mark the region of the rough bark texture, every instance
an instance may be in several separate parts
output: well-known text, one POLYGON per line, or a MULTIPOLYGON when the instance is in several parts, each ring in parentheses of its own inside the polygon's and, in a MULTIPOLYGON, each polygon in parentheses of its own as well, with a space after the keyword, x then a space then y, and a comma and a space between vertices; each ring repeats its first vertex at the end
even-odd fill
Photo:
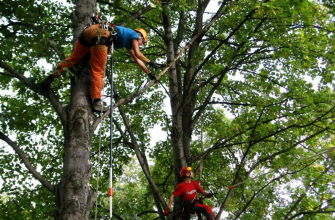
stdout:
MULTIPOLYGON (((95 200, 96 194, 90 187, 91 167, 90 159, 91 141, 93 130, 93 123, 94 117, 91 110, 90 89, 90 81, 91 68, 89 62, 90 58, 89 54, 76 65, 77 72, 75 73, 76 77, 72 84, 71 99, 69 107, 67 111, 67 120, 64 125, 65 139, 64 147, 65 147, 63 158, 63 173, 62 178, 56 189, 56 209, 54 213, 55 218, 64 220, 85 219, 89 219, 89 214, 95 200)), ((85 26, 89 25, 91 13, 95 4, 93 0, 76 1, 76 8, 73 14, 74 32, 74 40, 78 38, 85 26)))

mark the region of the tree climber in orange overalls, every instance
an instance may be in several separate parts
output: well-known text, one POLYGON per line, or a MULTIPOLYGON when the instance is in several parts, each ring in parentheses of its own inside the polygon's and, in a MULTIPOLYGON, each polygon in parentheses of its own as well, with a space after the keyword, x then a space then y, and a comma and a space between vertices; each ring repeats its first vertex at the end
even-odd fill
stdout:
POLYGON ((93 25, 85 29, 80 35, 70 56, 58 65, 54 74, 50 75, 41 82, 41 90, 48 90, 56 77, 57 79, 63 72, 65 67, 69 69, 88 53, 90 50, 91 54, 91 63, 92 75, 91 90, 92 106, 93 110, 98 112, 102 111, 104 112, 109 109, 102 105, 101 100, 102 95, 101 92, 103 85, 104 70, 107 59, 108 49, 112 42, 117 49, 122 48, 126 48, 128 52, 137 65, 149 76, 151 80, 156 80, 156 78, 146 66, 144 62, 148 63, 151 67, 155 68, 159 67, 157 63, 151 61, 142 54, 139 48, 147 42, 148 38, 147 32, 144 29, 140 28, 134 30, 120 26, 112 25, 106 22, 93 25))
POLYGON ((204 197, 210 198, 214 194, 205 192, 196 181, 193 181, 194 175, 191 167, 183 167, 180 172, 180 176, 185 180, 177 185, 173 193, 170 198, 167 208, 163 213, 166 217, 169 213, 175 196, 181 196, 184 208, 184 220, 190 220, 190 214, 195 213, 200 213, 206 216, 206 220, 215 220, 215 216, 213 212, 211 207, 205 204, 200 203, 197 197, 197 193, 201 193, 204 197))

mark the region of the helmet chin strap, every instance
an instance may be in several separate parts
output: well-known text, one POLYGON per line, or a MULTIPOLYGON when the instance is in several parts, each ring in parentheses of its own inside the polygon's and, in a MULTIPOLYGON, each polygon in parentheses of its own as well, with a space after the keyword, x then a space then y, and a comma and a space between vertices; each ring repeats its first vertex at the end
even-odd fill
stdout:
POLYGON ((184 179, 189 178, 194 179, 194 173, 193 175, 191 174, 192 175, 188 176, 185 175, 184 179))

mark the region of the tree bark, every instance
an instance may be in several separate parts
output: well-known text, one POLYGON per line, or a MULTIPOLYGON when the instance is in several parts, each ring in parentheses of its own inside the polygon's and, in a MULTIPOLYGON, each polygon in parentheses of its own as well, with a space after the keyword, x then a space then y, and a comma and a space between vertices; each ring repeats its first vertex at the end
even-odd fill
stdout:
MULTIPOLYGON (((183 141, 182 116, 182 112, 180 108, 181 100, 182 97, 180 85, 180 73, 179 76, 176 67, 176 63, 169 69, 169 87, 170 99, 172 115, 172 128, 171 137, 173 149, 174 162, 175 184, 176 185, 182 181, 179 172, 182 167, 187 165, 186 158, 184 154, 183 145, 183 141)), ((163 19, 163 23, 165 34, 165 42, 167 50, 167 62, 170 63, 175 58, 175 53, 178 49, 178 44, 176 49, 175 47, 173 39, 171 26, 169 13, 168 4, 163 4, 163 11, 162 15, 163 19)), ((174 204, 174 210, 178 210, 181 209, 181 204, 176 200, 174 204)), ((168 219, 172 218, 171 214, 168 219)))
MULTIPOLYGON (((72 80, 71 91, 71 98, 69 107, 67 111, 67 119, 64 125, 64 137, 65 135, 63 162, 63 173, 62 178, 56 189, 56 208, 54 212, 54 218, 64 220, 70 220, 78 219, 82 220, 89 219, 89 215, 96 198, 96 193, 90 188, 91 167, 90 158, 91 144, 91 140, 93 133, 93 127, 94 115, 92 115, 90 94, 91 82, 91 75, 90 56, 88 53, 76 66, 77 71, 76 76, 76 80, 72 80)), ((90 19, 95 5, 93 0, 77 0, 75 10, 73 14, 74 34, 74 43, 86 25, 90 25, 90 19)))
MULTIPOLYGON (((181 98, 181 91, 179 87, 178 77, 176 69, 176 64, 173 64, 169 71, 169 89, 171 99, 170 99, 172 114, 172 124, 173 124, 171 137, 172 135, 173 148, 174 156, 175 176, 179 177, 179 171, 182 167, 187 165, 186 163, 186 159, 184 155, 182 137, 183 139, 182 120, 182 112, 180 108, 181 98)), ((171 26, 169 14, 168 4, 163 4, 164 11, 162 15, 163 17, 163 22, 165 33, 165 41, 167 49, 167 60, 169 64, 174 59, 175 55, 175 51, 173 41, 172 31, 171 26)), ((181 178, 176 178, 176 184, 180 182, 181 178)))

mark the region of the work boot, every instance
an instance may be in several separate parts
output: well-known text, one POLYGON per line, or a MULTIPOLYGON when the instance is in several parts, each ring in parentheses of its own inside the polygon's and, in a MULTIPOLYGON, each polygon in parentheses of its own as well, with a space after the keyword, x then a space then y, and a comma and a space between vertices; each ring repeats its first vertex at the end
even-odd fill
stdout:
POLYGON ((108 111, 109 109, 108 107, 104 107, 102 104, 101 100, 99 99, 95 99, 93 100, 93 104, 92 108, 94 112, 102 112, 104 113, 108 111))
POLYGON ((41 86, 41 90, 47 91, 46 90, 50 89, 51 85, 54 81, 55 77, 54 75, 50 75, 42 81, 40 85, 41 86))

